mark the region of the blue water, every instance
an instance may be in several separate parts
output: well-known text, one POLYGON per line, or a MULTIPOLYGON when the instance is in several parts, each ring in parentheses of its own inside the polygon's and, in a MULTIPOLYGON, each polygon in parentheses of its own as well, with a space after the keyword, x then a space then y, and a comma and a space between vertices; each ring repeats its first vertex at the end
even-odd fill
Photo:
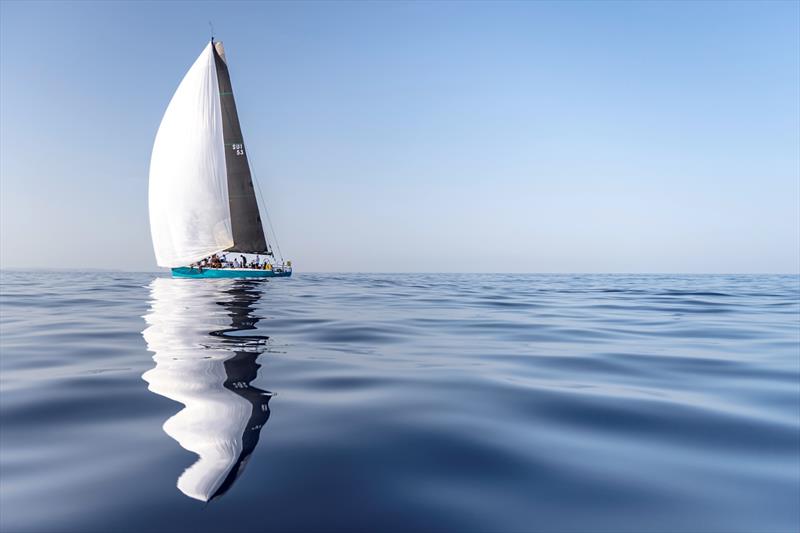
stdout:
POLYGON ((7 532, 408 530, 441 531, 793 531, 800 529, 800 281, 797 276, 421 275, 296 275, 293 279, 247 281, 170 279, 152 273, 2 273, 0 419, 0 530, 7 532))

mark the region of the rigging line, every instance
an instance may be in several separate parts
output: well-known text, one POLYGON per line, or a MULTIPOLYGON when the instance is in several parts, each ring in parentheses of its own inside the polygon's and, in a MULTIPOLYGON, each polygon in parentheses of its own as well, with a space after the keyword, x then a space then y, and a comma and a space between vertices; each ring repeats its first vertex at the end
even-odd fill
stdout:
MULTIPOLYGON (((260 184, 260 180, 257 179, 253 170, 253 160, 245 143, 243 129, 241 123, 241 118, 236 109, 236 117, 238 121, 240 129, 240 141, 243 146, 248 167, 250 174, 251 182, 255 182, 259 194, 260 204, 263 208, 263 213, 266 218, 268 226, 268 230, 271 235, 281 263, 284 263, 284 258, 282 254, 272 222, 265 202, 260 184)), ((226 116, 231 122, 231 116, 234 112, 231 108, 225 109, 226 116)), ((230 71, 228 68, 228 77, 231 88, 230 95, 233 96, 232 81, 230 78, 230 71)), ((232 107, 236 108, 235 99, 232 107)))
POLYGON ((264 200, 260 185, 256 180, 257 187, 259 191, 259 196, 261 200, 261 203, 264 207, 264 213, 266 217, 269 229, 272 236, 272 240, 275 244, 281 263, 285 262, 278 242, 276 233, 264 200))
POLYGON ((275 244, 281 263, 285 262, 281 251, 270 215, 265 202, 260 184, 260 180, 258 180, 253 171, 253 167, 252 158, 248 156, 248 165, 250 168, 251 180, 255 182, 259 194, 260 204, 263 208, 264 214, 266 218, 269 230, 272 236, 272 240, 275 244))
MULTIPOLYGON (((229 106, 221 106, 221 111, 223 108, 228 122, 232 123, 235 117, 240 127, 240 138, 239 142, 244 147, 245 155, 250 173, 251 182, 255 181, 261 203, 268 225, 268 229, 272 236, 272 240, 275 244, 281 263, 285 262, 277 241, 277 237, 266 207, 259 181, 255 177, 253 170, 252 159, 246 146, 243 139, 243 134, 241 124, 241 119, 235 109, 236 105, 234 99, 233 109, 229 106)), ((231 92, 225 93, 233 96, 232 89, 232 82, 231 84, 231 92)), ((220 95, 224 94, 220 91, 220 95)))

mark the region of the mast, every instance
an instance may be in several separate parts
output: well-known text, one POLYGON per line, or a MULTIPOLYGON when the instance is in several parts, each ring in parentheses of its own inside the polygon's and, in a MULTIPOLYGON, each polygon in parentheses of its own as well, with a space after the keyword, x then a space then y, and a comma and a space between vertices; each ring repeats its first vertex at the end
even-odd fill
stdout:
POLYGON ((224 51, 222 43, 211 39, 218 84, 221 111, 225 161, 227 173, 228 196, 233 243, 226 251, 249 253, 265 253, 269 251, 264 233, 244 144, 224 51))

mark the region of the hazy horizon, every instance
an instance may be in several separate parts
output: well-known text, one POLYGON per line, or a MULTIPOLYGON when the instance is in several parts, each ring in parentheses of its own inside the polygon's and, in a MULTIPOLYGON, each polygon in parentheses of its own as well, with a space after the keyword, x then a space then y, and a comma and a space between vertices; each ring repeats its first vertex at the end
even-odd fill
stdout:
MULTIPOLYGON (((614 277, 649 276, 657 277, 664 276, 706 277, 723 276, 765 276, 800 277, 800 273, 792 272, 678 272, 520 272, 498 271, 376 271, 303 271, 294 271, 293 275, 301 274, 324 275, 382 275, 391 276, 414 275, 465 275, 490 276, 495 275, 506 276, 605 276, 614 277)), ((133 270, 121 268, 69 267, 62 268, 40 267, 21 267, 0 267, 0 272, 73 272, 102 273, 151 274, 169 274, 169 269, 156 266, 151 269, 133 270)))
POLYGON ((3 269, 41 268, 158 271, 150 241, 147 202, 148 169, 154 135, 176 86, 209 39, 209 19, 225 47, 254 179, 259 182, 284 255, 299 272, 346 272, 671 273, 800 273, 800 2, 628 3, 475 2, 117 3, 5 1, 0 6, 0 261, 3 269))

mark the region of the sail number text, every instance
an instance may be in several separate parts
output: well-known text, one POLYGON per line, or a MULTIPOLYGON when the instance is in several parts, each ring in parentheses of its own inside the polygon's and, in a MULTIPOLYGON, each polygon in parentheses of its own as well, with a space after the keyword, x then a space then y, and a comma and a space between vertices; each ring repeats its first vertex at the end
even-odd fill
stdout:
POLYGON ((239 156, 244 155, 244 153, 243 144, 232 144, 232 148, 235 154, 235 155, 239 156))

